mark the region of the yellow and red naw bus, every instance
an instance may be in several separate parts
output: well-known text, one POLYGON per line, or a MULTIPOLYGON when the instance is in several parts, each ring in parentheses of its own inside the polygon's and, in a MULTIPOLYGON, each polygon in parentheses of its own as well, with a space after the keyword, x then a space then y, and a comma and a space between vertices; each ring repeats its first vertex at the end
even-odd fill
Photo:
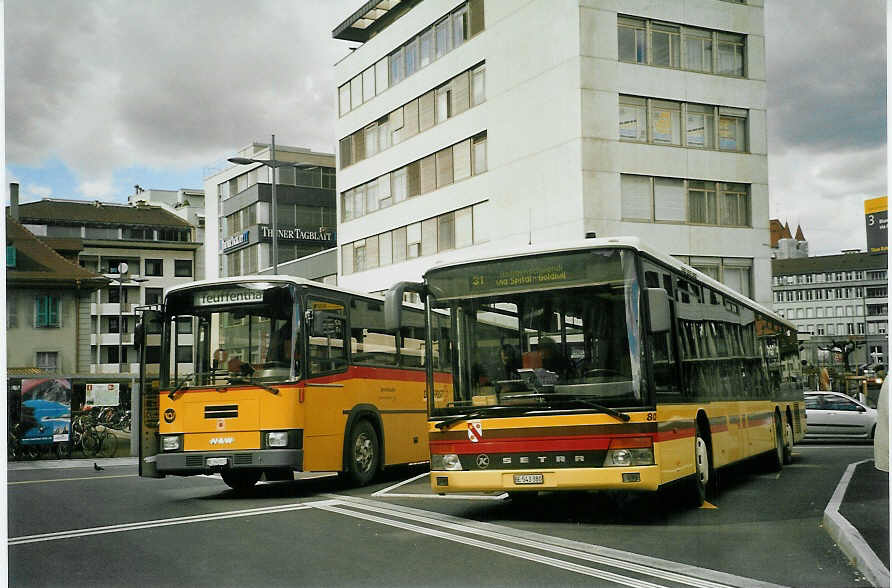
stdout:
POLYGON ((805 433, 805 414, 795 325, 695 269, 645 247, 635 238, 591 239, 562 247, 528 248, 472 261, 443 264, 426 272, 422 283, 399 283, 386 294, 387 327, 396 328, 403 321, 400 302, 405 291, 417 291, 426 303, 429 433, 432 491, 439 493, 478 491, 516 494, 524 492, 603 489, 652 491, 677 482, 687 483, 692 501, 700 505, 715 488, 715 469, 761 454, 774 469, 792 461, 792 447, 805 433))
POLYGON ((190 283, 167 290, 161 310, 145 310, 137 339, 142 342, 140 475, 146 477, 185 476, 218 472, 229 486, 239 490, 251 487, 262 477, 269 480, 292 479, 295 471, 338 471, 357 485, 367 484, 383 466, 427 461, 424 353, 424 317, 420 308, 405 308, 408 318, 400 332, 385 332, 383 299, 297 278, 277 276, 253 276, 190 283), (145 366, 158 365, 150 376, 145 366))

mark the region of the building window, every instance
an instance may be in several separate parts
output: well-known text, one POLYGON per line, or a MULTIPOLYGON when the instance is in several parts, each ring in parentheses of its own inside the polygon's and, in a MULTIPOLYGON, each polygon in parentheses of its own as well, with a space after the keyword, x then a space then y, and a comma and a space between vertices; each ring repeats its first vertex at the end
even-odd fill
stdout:
POLYGON ((620 17, 618 19, 618 49, 619 59, 623 61, 642 64, 646 63, 646 46, 645 42, 646 28, 643 20, 620 17))
POLYGON ((177 277, 192 277, 193 273, 191 260, 175 260, 175 271, 174 275, 177 277))
POLYGON ((42 371, 47 372, 58 372, 60 367, 59 364, 59 352, 54 352, 38 351, 36 354, 36 367, 42 371))
POLYGON ((751 224, 749 185, 666 178, 621 174, 621 188, 622 216, 624 220, 639 220, 653 222, 686 222, 692 224, 704 224, 722 226, 747 227, 751 224))
POLYGON ((745 70, 745 35, 688 27, 625 16, 617 16, 618 36, 618 59, 623 62, 684 69, 689 71, 743 77, 745 70))
POLYGON ((745 152, 747 148, 746 136, 747 132, 748 110, 742 109, 659 100, 633 96, 619 95, 619 139, 625 141, 647 142, 652 144, 671 145, 702 149, 716 149, 728 151, 745 152), (680 128, 684 119, 684 133, 680 128))
POLYGON ((163 276, 163 260, 159 259, 145 259, 145 276, 163 276))
MULTIPOLYGON (((710 276, 749 298, 752 292, 752 259, 746 258, 733 258, 682 256, 674 256, 679 260, 710 276)), ((805 318, 804 310, 800 309, 791 309, 786 313, 789 318, 805 318)))
POLYGON ((453 145, 380 177, 345 191, 340 196, 342 223, 352 220, 418 195, 427 193, 468 177, 486 171, 486 134, 453 145))
POLYGON ((474 220, 479 204, 472 207, 468 207, 447 213, 344 245, 341 249, 341 270, 344 275, 397 263, 407 260, 453 249, 467 247, 484 240, 481 236, 475 234, 474 220))
POLYGON ((712 32, 705 30, 701 30, 689 28, 685 28, 686 34, 684 44, 684 68, 693 71, 711 73, 713 64, 713 49, 712 32))
POLYGON ((163 289, 161 288, 145 288, 145 303, 149 305, 162 304, 163 289))
POLYGON ((35 300, 35 328, 58 328, 61 326, 60 321, 60 301, 58 297, 50 295, 45 295, 41 296, 37 296, 35 300))
MULTIPOLYGON (((339 141, 340 165, 341 169, 368 158, 438 124, 463 112, 469 108, 485 101, 485 66, 482 65, 463 72, 448 81, 439 88, 428 92, 416 98, 383 117, 339 141)), ((237 232, 236 228, 230 232, 237 232)))
POLYGON ((629 96, 620 96, 619 113, 619 135, 621 139, 633 141, 647 142, 647 129, 646 102, 644 98, 633 97, 629 96))
POLYGON ((680 44, 681 40, 680 27, 671 25, 653 23, 651 27, 650 63, 654 65, 677 68, 680 68, 680 44))
POLYGON ((484 29, 484 19, 481 0, 471 0, 464 3, 445 16, 410 39, 387 57, 362 72, 338 88, 339 116, 343 116, 391 86, 409 77, 436 59, 441 57, 484 29))
POLYGON ((119 326, 118 317, 114 316, 109 316, 107 322, 107 332, 115 334, 119 333, 119 326))

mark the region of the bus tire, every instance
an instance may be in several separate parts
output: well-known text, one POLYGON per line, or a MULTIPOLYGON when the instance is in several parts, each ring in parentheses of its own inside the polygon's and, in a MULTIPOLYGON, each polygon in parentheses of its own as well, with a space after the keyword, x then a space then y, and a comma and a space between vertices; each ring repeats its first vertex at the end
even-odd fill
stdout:
POLYGON ((251 489, 259 480, 261 476, 261 470, 226 470, 220 473, 223 481, 231 488, 237 492, 244 492, 251 489))
POLYGON ((775 446, 774 450, 766 454, 766 465, 769 472, 778 472, 782 469, 784 461, 784 443, 782 426, 778 412, 773 415, 773 424, 775 439, 775 446))
POLYGON ((784 423, 784 436, 783 459, 783 465, 791 465, 793 461, 793 432, 792 427, 789 422, 785 420, 784 423))
POLYGON ((351 428, 349 442, 347 448, 347 478, 354 486, 365 486, 376 476, 380 466, 380 453, 377 433, 368 420, 363 419, 359 421, 351 428))
POLYGON ((706 500, 707 490, 710 484, 710 476, 712 470, 709 446, 704 435, 698 425, 696 432, 694 447, 694 458, 695 472, 692 480, 690 484, 689 496, 692 507, 701 507, 706 500))

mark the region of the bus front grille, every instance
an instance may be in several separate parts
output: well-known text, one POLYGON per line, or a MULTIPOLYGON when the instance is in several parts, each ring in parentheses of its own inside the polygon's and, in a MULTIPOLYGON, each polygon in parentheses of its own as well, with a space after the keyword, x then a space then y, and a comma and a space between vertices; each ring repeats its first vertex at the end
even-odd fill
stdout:
POLYGON ((229 405, 207 405, 204 409, 204 417, 207 419, 234 418, 238 418, 238 405, 234 404, 229 405))

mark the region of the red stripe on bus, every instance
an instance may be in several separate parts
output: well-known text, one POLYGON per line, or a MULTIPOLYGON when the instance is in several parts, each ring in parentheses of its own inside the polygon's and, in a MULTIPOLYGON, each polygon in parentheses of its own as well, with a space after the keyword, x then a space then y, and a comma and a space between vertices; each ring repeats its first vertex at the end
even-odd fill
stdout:
POLYGON ((520 437, 509 439, 487 440, 484 433, 484 438, 481 442, 463 441, 429 441, 431 453, 438 454, 514 453, 546 451, 603 450, 607 450, 613 439, 631 437, 641 438, 642 434, 626 435, 597 436, 549 437, 520 437))
POLYGON ((665 430, 658 432, 655 437, 655 442, 662 442, 694 437, 696 434, 696 428, 690 428, 665 430))

